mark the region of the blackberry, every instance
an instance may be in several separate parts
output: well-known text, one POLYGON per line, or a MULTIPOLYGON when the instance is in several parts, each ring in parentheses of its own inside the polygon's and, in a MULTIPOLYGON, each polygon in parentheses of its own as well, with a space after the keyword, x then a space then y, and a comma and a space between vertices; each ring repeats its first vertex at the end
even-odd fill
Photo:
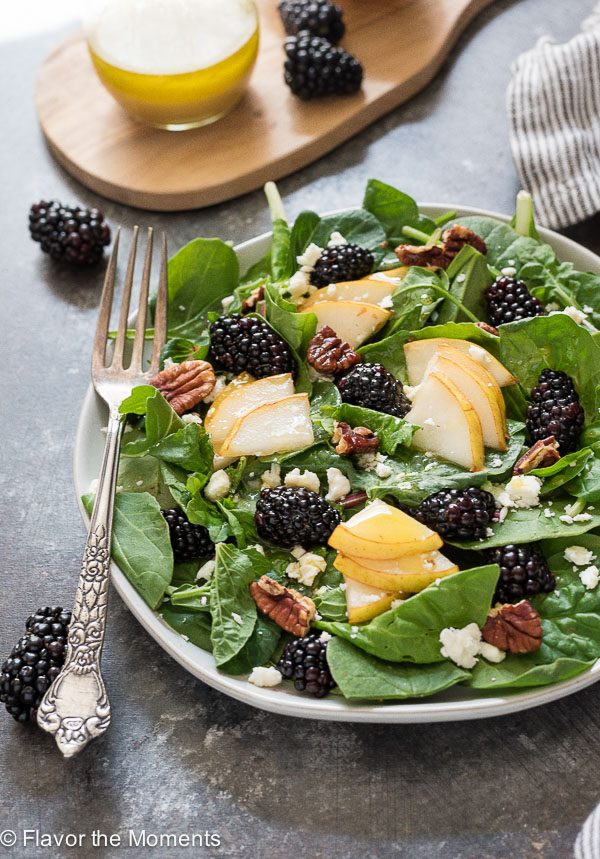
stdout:
POLYGON ((538 544, 531 543, 520 545, 511 544, 489 550, 488 555, 490 563, 497 563, 500 567, 500 574, 493 601, 504 603, 516 603, 525 598, 533 596, 539 593, 548 593, 555 589, 555 579, 538 544))
POLYGON ((539 375, 538 383, 531 392, 532 403, 528 406, 526 421, 527 429, 532 443, 553 435, 559 445, 561 455, 576 449, 578 440, 583 428, 585 415, 572 380, 565 372, 545 369, 539 375))
POLYGON ((316 545, 325 545, 335 528, 341 523, 341 517, 339 512, 315 492, 302 488, 282 486, 273 489, 263 489, 256 506, 255 521, 259 535, 265 540, 276 545, 286 547, 300 545, 306 548, 316 545))
POLYGON ((485 538, 487 529, 491 524, 495 511, 494 497, 488 492, 476 487, 471 487, 464 489, 443 489, 429 496, 415 509, 411 511, 413 517, 437 532, 445 539, 472 540, 485 538))
POLYGON ((333 44, 337 44, 343 36, 345 31, 342 9, 328 0, 282 0, 278 6, 279 12, 286 32, 290 35, 295 35, 301 31, 308 31, 311 35, 323 37, 333 44))
POLYGON ((277 667, 285 679, 293 679, 296 690, 306 692, 318 698, 325 697, 335 685, 328 666, 326 657, 327 643, 321 639, 322 633, 310 633, 302 638, 297 638, 287 645, 278 663, 277 667))
POLYGON ((305 100, 332 95, 348 95, 356 92, 362 87, 363 69, 359 61, 343 49, 335 46, 325 39, 303 31, 296 36, 290 36, 285 40, 284 47, 286 58, 284 65, 284 78, 292 93, 305 100))
POLYGON ((254 316, 243 316, 239 314, 219 317, 210 327, 211 346, 210 351, 212 358, 225 369, 236 374, 246 371, 258 378, 285 373, 295 373, 296 365, 290 348, 280 335, 273 331, 266 322, 254 316))
POLYGON ((342 281, 348 281, 357 280, 370 274, 374 261, 372 253, 359 245, 348 243, 325 248, 317 261, 311 274, 311 284, 320 287, 342 281))
POLYGON ((358 365, 342 376, 337 379, 336 384, 340 392, 343 402, 372 409, 398 417, 404 417, 411 408, 410 403, 404 394, 400 383, 381 364, 364 362, 358 365))
POLYGON ((501 276, 490 286, 486 289, 484 293, 488 308, 490 320, 494 326, 528 318, 544 315, 545 311, 540 301, 532 296, 524 283, 511 277, 501 276))
POLYGON ((55 201, 42 201, 31 206, 29 217, 29 230, 33 240, 40 243, 42 251, 49 254, 53 259, 83 266, 91 266, 97 264, 103 255, 104 249, 110 242, 111 236, 110 228, 104 219, 104 215, 98 208, 89 209, 76 206, 70 207, 55 201))
POLYGON ((204 526, 192 524, 182 510, 177 507, 160 511, 168 524, 171 544, 175 561, 189 561, 202 558, 208 558, 215 555, 215 546, 209 536, 209 532, 204 526))
POLYGON ((26 722, 33 719, 41 699, 53 681, 57 677, 64 662, 66 644, 69 624, 71 620, 71 612, 58 607, 39 608, 26 622, 26 632, 11 652, 8 658, 2 665, 0 675, 0 703, 5 704, 6 709, 18 722, 26 722))

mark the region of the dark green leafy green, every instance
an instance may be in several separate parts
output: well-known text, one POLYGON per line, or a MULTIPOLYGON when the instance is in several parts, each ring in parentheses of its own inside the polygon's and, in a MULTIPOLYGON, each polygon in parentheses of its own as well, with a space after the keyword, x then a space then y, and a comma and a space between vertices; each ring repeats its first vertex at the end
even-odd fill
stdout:
POLYGON ((217 666, 223 666, 239 654, 253 634, 257 619, 257 609, 249 590, 250 583, 261 575, 266 563, 265 558, 255 550, 247 550, 243 552, 228 544, 218 544, 216 552, 216 566, 210 582, 210 600, 212 620, 211 637, 213 653, 217 666))
POLYGON ((175 363, 181 363, 188 360, 204 360, 208 354, 209 348, 209 340, 208 331, 203 331, 200 337, 194 342, 185 338, 178 337, 169 339, 165 344, 161 351, 160 360, 160 365, 162 369, 166 360, 169 359, 175 363))
POLYGON ((411 443, 413 435, 418 428, 402 419, 366 408, 345 403, 343 403, 336 407, 324 406, 322 411, 336 421, 343 421, 354 427, 366 427, 376 433, 380 443, 379 447, 382 452, 390 455, 394 455, 399 446, 408 447, 411 443))
POLYGON ((363 203, 363 207, 377 218, 382 225, 392 245, 407 242, 402 232, 403 228, 407 226, 415 227, 429 234, 435 230, 436 226, 435 222, 420 213, 416 202, 409 196, 393 187, 375 179, 370 179, 367 184, 363 203))
MULTIPOLYGON (((472 247, 466 244, 451 263, 447 271, 447 275, 450 282, 449 290, 455 299, 480 320, 487 320, 488 316, 484 293, 485 289, 492 283, 493 279, 488 267, 485 257, 472 247)), ((445 300, 440 308, 437 324, 465 321, 467 316, 457 303, 445 300)))
POLYGON ((189 610, 185 608, 176 607, 169 604, 163 604, 159 610, 159 614, 168 625, 177 632, 186 637, 190 642, 208 652, 212 652, 211 631, 211 620, 210 615, 189 610))
POLYGON ((267 618, 259 614, 252 634, 240 651, 228 661, 221 665, 221 670, 233 675, 238 675, 251 672, 254 667, 263 665, 270 660, 278 646, 283 631, 275 624, 267 618))

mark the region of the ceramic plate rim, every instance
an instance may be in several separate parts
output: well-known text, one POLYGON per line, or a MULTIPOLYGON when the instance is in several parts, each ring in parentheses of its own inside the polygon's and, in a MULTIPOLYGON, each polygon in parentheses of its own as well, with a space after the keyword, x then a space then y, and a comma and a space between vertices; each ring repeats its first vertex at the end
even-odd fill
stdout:
MULTIPOLYGON (((498 716, 531 708, 565 697, 594 683, 600 678, 600 659, 589 669, 576 677, 553 685, 509 694, 476 694, 469 698, 451 701, 454 686, 440 697, 390 704, 351 703, 338 696, 322 699, 309 699, 281 686, 270 689, 256 688, 243 679, 222 674, 216 667, 212 656, 184 639, 167 625, 141 598, 114 561, 112 567, 112 582, 121 599, 144 628, 166 652, 189 672, 213 688, 237 700, 273 713, 295 717, 347 722, 403 724, 466 720, 498 716)), ((89 467, 88 448, 92 432, 100 431, 94 416, 98 400, 90 383, 79 414, 74 446, 73 475, 78 504, 86 528, 90 520, 81 501, 81 495, 89 486, 89 478, 82 476, 89 467)), ((600 257, 572 240, 547 229, 539 228, 540 237, 554 246, 561 258, 574 261, 585 270, 593 270, 600 275, 600 257)), ((436 217, 449 211, 455 211, 460 215, 481 215, 508 222, 511 218, 492 211, 471 207, 424 203, 419 208, 431 216, 436 217)), ((260 258, 271 236, 270 230, 235 247, 244 269, 260 258)))

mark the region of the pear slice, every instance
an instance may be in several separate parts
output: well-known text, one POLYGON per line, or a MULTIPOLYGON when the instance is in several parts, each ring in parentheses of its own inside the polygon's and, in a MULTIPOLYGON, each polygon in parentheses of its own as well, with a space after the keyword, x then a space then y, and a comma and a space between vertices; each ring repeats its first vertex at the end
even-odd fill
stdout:
POLYGON ((329 540, 329 545, 345 555, 353 557, 386 560, 419 553, 432 551, 441 547, 442 541, 438 534, 400 510, 380 500, 375 500, 346 522, 336 527, 329 540))
POLYGON ((314 436, 310 414, 310 402, 306 393, 283 397, 275 402, 270 402, 260 405, 238 418, 218 452, 223 456, 242 456, 249 455, 262 456, 299 450, 314 444, 314 436))
POLYGON ((357 559, 338 554, 333 566, 345 576, 372 587, 393 591, 402 591, 408 593, 417 593, 438 579, 458 571, 458 567, 437 550, 423 554, 407 556, 391 560, 357 559))
POLYGON ((466 354, 443 346, 432 359, 426 373, 433 369, 442 377, 450 379, 461 391, 474 408, 480 420, 484 445, 504 452, 507 447, 506 442, 507 432, 505 406, 501 390, 494 378, 484 366, 466 354))
POLYGON ((429 452, 472 471, 482 470, 484 466, 484 447, 481 423, 476 411, 458 387, 449 379, 432 370, 419 386, 412 401, 412 407, 404 419, 420 427, 413 437, 412 443, 414 447, 429 452))
POLYGON ((399 281, 394 279, 378 280, 369 278, 359 280, 335 283, 317 290, 301 306, 301 311, 307 310, 315 304, 325 301, 338 301, 342 300, 379 305, 383 300, 392 295, 398 285, 399 281))
POLYGON ((214 450, 222 455, 220 447, 232 429, 237 420, 257 407, 268 403, 272 403, 294 394, 294 386, 292 374, 281 374, 253 381, 240 381, 240 377, 225 388, 210 407, 205 419, 205 428, 210 435, 214 450))
POLYGON ((353 348, 357 348, 383 327, 391 316, 391 312, 373 304, 355 301, 341 300, 337 301, 321 301, 314 304, 306 311, 303 307, 300 312, 311 312, 317 316, 318 324, 316 328, 320 329, 326 326, 331 327, 342 340, 346 342, 353 348))
POLYGON ((348 620, 350 624, 363 623, 388 610, 395 599, 402 599, 404 595, 399 593, 391 592, 372 587, 344 576, 348 620))
POLYGON ((438 349, 443 346, 467 353, 475 360, 481 363, 494 377, 498 385, 502 387, 513 384, 517 381, 502 364, 488 352, 480 346, 463 340, 448 338, 430 338, 432 339, 417 340, 406 343, 404 347, 409 382, 412 386, 419 384, 422 380, 430 360, 438 349))
POLYGON ((410 270, 410 266, 401 266, 384 271, 372 273, 368 279, 385 281, 387 279, 393 279, 398 281, 404 278, 410 270))

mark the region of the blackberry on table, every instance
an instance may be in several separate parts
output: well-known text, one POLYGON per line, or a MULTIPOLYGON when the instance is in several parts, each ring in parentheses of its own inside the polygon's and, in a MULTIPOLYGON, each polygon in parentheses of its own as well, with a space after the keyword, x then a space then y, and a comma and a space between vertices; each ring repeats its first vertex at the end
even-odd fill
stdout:
POLYGON ((484 294, 487 303, 490 320, 495 326, 528 318, 545 315, 544 307, 539 300, 531 295, 524 282, 505 276, 501 276, 490 286, 486 289, 484 294))
POLYGON ((302 488, 281 486, 273 489, 263 489, 257 502, 255 520, 258 532, 262 539, 275 545, 286 547, 300 545, 306 548, 317 545, 325 545, 334 530, 341 521, 340 513, 316 492, 302 488))
POLYGON ((358 60, 342 48, 334 46, 326 39, 302 31, 296 36, 290 36, 285 40, 284 47, 286 58, 284 65, 284 78, 292 93, 305 100, 331 95, 347 95, 357 92, 361 87, 364 69, 358 60))
POLYGON ((554 590, 556 583, 555 579, 538 544, 532 543, 519 545, 512 544, 488 550, 489 563, 497 563, 500 567, 500 574, 493 601, 504 603, 516 603, 525 598, 533 596, 539 593, 548 593, 554 590))
POLYGON ((336 282, 357 280, 370 274, 374 261, 373 253, 354 243, 347 243, 329 247, 324 249, 316 263, 310 277, 312 285, 322 287, 336 282))
POLYGON ((67 206, 56 201, 42 201, 31 206, 29 217, 29 230, 33 240, 40 243, 42 251, 49 254, 53 259, 83 266, 93 266, 103 257, 104 248, 110 243, 111 232, 102 212, 95 208, 89 209, 77 206, 67 206))
POLYGON ((178 508, 160 510, 168 525, 171 544, 175 561, 189 561, 197 559, 213 557, 215 553, 215 546, 209 536, 209 532, 204 526, 192 524, 182 510, 178 508))
POLYGON ((315 36, 323 37, 333 44, 337 44, 343 36, 345 31, 342 8, 326 0, 282 0, 278 6, 279 11, 286 33, 290 35, 295 35, 301 31, 306 31, 315 36))
POLYGON ((277 668, 285 679, 293 679, 296 690, 306 692, 318 698, 325 697, 335 685, 328 666, 326 657, 327 641, 321 640, 322 632, 309 634, 302 638, 297 638, 287 645, 278 663, 277 668))
POLYGON ((295 373, 296 365, 290 348, 280 335, 273 331, 267 323, 257 317, 234 314, 228 316, 221 316, 210 327, 211 344, 210 349, 211 358, 227 370, 236 374, 246 371, 257 378, 286 373, 295 373))
POLYGON ((465 489, 443 489, 429 496, 415 509, 411 511, 412 516, 438 533, 446 540, 469 540, 482 539, 486 537, 487 528, 491 525, 495 511, 495 501, 491 493, 477 487, 469 487, 465 489))
POLYGON ((404 394, 400 383, 381 364, 365 362, 354 367, 347 373, 337 379, 336 384, 340 392, 343 402, 371 409, 398 417, 404 417, 411 408, 411 404, 404 394))
POLYGON ((68 628, 71 618, 71 612, 59 607, 44 607, 29 617, 26 623, 26 633, 18 642, 2 665, 0 672, 0 703, 4 704, 8 713, 18 722, 26 722, 33 719, 42 697, 58 675, 64 662, 68 628))
POLYGON ((572 380, 565 372, 548 369, 544 369, 539 376, 538 383, 531 392, 532 403, 527 408, 526 426, 532 443, 553 435, 558 443, 561 456, 576 449, 579 437, 583 429, 585 415, 572 380))

